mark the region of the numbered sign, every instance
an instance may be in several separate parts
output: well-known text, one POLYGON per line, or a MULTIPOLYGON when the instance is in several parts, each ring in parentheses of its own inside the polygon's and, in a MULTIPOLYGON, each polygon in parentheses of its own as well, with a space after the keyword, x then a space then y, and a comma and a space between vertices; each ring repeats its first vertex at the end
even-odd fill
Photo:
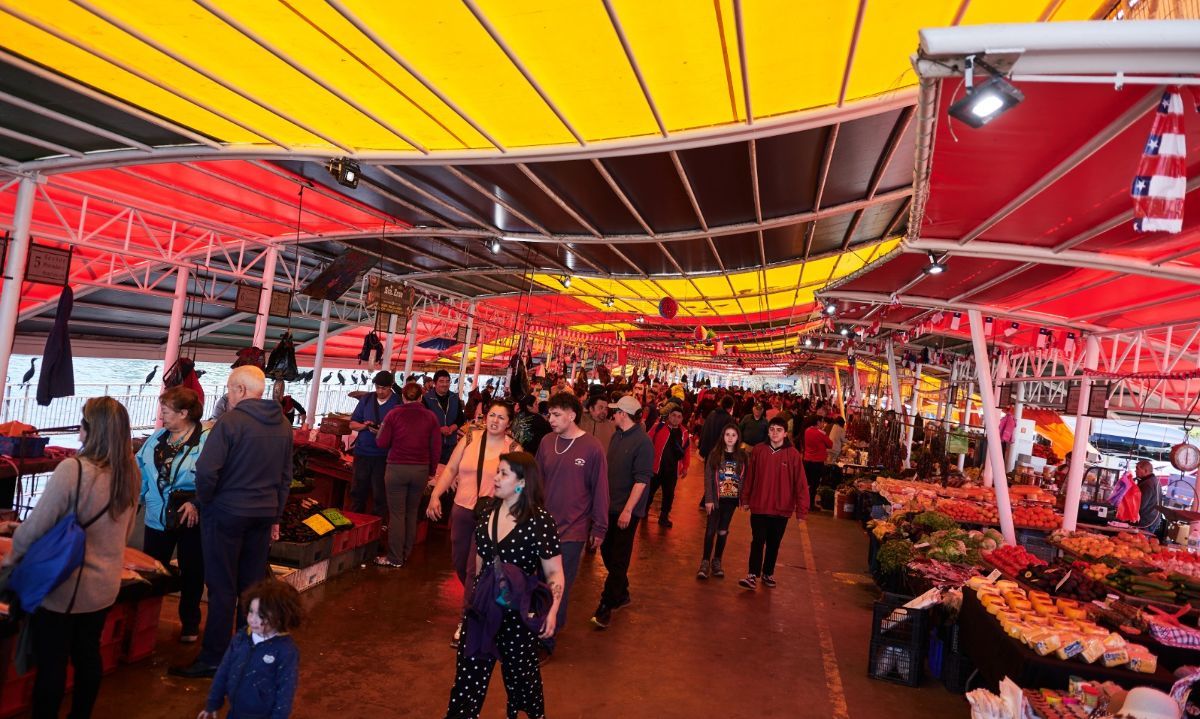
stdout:
POLYGON ((237 288, 237 292, 234 306, 236 311, 257 314, 258 314, 262 288, 243 284, 239 284, 237 288))
POLYGON ((29 250, 25 272, 25 281, 62 286, 68 285, 72 254, 72 249, 62 249, 32 244, 29 250))

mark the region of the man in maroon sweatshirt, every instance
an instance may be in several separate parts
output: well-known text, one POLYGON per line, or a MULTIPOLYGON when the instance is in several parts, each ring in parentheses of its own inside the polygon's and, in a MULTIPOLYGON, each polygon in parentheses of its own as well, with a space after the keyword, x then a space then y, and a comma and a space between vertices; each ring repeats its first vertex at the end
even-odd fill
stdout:
POLYGON ((389 519, 387 537, 388 550, 386 556, 378 557, 375 564, 386 567, 403 567, 415 543, 420 499, 430 476, 435 476, 443 445, 440 424, 437 417, 422 404, 422 392, 419 385, 410 381, 401 391, 402 403, 387 414, 374 440, 379 448, 388 450, 385 482, 389 519))
POLYGON ((788 438, 786 418, 773 417, 768 424, 768 441, 757 445, 751 454, 741 493, 741 507, 751 512, 752 537, 748 575, 739 581, 739 585, 750 590, 756 589, 759 577, 768 588, 776 587, 774 572, 780 544, 786 529, 789 516, 793 514, 802 522, 809 511, 809 495, 800 452, 793 446, 788 438))

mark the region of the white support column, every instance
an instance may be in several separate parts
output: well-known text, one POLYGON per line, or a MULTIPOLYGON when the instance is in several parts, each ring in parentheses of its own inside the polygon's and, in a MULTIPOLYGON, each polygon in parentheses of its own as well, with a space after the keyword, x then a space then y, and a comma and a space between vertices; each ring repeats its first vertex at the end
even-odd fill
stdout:
POLYGON ((479 334, 477 347, 475 357, 473 372, 473 387, 478 388, 480 384, 481 360, 485 344, 482 330, 479 334))
POLYGON ((911 449, 914 436, 916 419, 920 416, 920 384, 923 372, 923 364, 918 363, 916 369, 911 396, 910 398, 912 410, 905 434, 905 455, 908 459, 909 466, 911 466, 911 449))
POLYGON ((859 373, 857 367, 850 367, 850 372, 852 392, 853 397, 852 406, 859 407, 864 406, 864 401, 862 395, 859 373))
MULTIPOLYGON (((972 399, 974 391, 974 382, 969 382, 966 386, 966 390, 963 413, 960 418, 959 426, 960 430, 966 430, 969 420, 969 416, 971 412, 972 399)), ((957 466, 960 472, 964 470, 966 454, 958 454, 958 459, 957 466)))
POLYGON ((269 322, 271 297, 273 289, 278 253, 277 247, 272 246, 266 250, 263 269, 262 287, 252 343, 255 346, 265 350, 266 333, 269 322))
POLYGON ((380 367, 381 371, 390 371, 392 367, 392 357, 394 350, 395 338, 398 316, 390 313, 387 336, 384 342, 384 349, 383 360, 380 367))
MULTIPOLYGON (((13 217, 13 230, 7 250, 7 260, 4 270, 3 286, 0 292, 0 414, 4 414, 7 373, 11 357, 26 265, 30 244, 30 229, 37 179, 24 176, 19 182, 13 217)), ((23 417, 3 417, 8 420, 21 420, 23 417)))
MULTIPOLYGON (((183 322, 187 304, 189 276, 189 272, 187 266, 180 266, 177 271, 174 295, 168 331, 162 371, 159 376, 163 383, 163 388, 165 391, 165 381, 168 373, 179 358, 183 322)), ((156 417, 155 428, 161 428, 162 424, 161 417, 156 417)))
MULTIPOLYGON (((1092 380, 1085 373, 1081 381, 1080 399, 1075 418, 1074 439, 1071 460, 1068 473, 1065 499, 1063 528, 1068 531, 1075 531, 1077 524, 1078 512, 1088 444, 1091 426, 1091 418, 1086 416, 1092 380)), ((1088 369, 1097 369, 1100 349, 1099 340, 1094 335, 1088 335, 1085 340, 1085 350, 1083 366, 1088 369)))
POLYGON ((901 412, 900 388, 893 344, 890 339, 886 345, 886 355, 888 367, 890 388, 891 404, 890 409, 897 412, 901 412))
POLYGON ((307 415, 305 426, 311 428, 315 424, 317 416, 319 393, 322 386, 320 381, 324 368, 324 360, 328 334, 328 328, 332 303, 328 300, 323 300, 321 318, 314 362, 312 370, 313 378, 310 384, 307 406, 307 415))
MULTIPOLYGON (((968 310, 969 319, 980 388, 989 461, 995 466, 1002 466, 1003 462, 999 437, 998 419, 995 412, 995 399, 981 313, 977 310, 968 310)), ((1015 530, 1006 476, 999 472, 994 483, 994 488, 1002 534, 1007 544, 1016 545, 1015 530)))
MULTIPOLYGON (((1001 355, 997 362, 997 369, 991 383, 994 398, 998 397, 1002 381, 1007 378, 1009 367, 1007 355, 1001 355)), ((1008 466, 1003 462, 994 466, 991 460, 991 455, 989 451, 982 472, 981 477, 985 486, 992 486, 996 466, 1008 466)), ((981 413, 988 414, 995 417, 998 422, 1003 413, 999 406, 984 403, 981 407, 981 413)), ((1004 454, 1002 449, 1001 454, 1002 459, 1004 454)), ((989 370, 991 366, 989 362, 989 370)))
POLYGON ((473 326, 475 317, 476 303, 472 301, 469 306, 465 341, 462 347, 458 375, 458 394, 461 400, 465 400, 467 394, 466 387, 466 375, 467 357, 470 349, 473 343, 473 326))
POLYGON ((408 324, 405 361, 403 368, 403 377, 396 383, 402 386, 407 380, 412 371, 419 320, 419 313, 413 310, 408 324))
MULTIPOLYGON (((843 387, 840 370, 836 366, 833 368, 834 374, 836 395, 839 412, 839 416, 844 418, 846 415, 843 393, 843 387)), ((853 368, 849 369, 853 372, 853 368)))

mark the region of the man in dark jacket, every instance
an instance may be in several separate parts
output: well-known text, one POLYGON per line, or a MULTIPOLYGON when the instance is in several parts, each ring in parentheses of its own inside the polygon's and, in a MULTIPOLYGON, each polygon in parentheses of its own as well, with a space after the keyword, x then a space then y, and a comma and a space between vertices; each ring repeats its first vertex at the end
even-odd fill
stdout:
POLYGON ((214 425, 195 465, 196 503, 200 510, 202 547, 208 599, 208 614, 201 651, 194 664, 170 670, 173 675, 196 678, 213 676, 229 644, 240 594, 263 578, 271 542, 279 537, 279 526, 291 485, 293 432, 284 417, 279 402, 261 399, 265 389, 265 374, 255 366, 241 366, 232 371, 227 381, 228 410, 214 425))
POLYGON ((601 629, 607 628, 611 621, 612 611, 630 604, 628 574, 637 524, 646 515, 647 501, 646 489, 652 475, 655 450, 640 421, 641 405, 634 397, 626 396, 619 399, 613 406, 615 430, 610 439, 607 451, 607 471, 610 499, 608 528, 601 546, 601 554, 608 574, 599 604, 591 619, 592 623, 601 629))
POLYGON ((458 441, 458 429, 463 423, 464 415, 461 400, 457 394, 450 393, 451 378, 448 370, 440 369, 434 374, 434 387, 424 395, 424 405, 434 413, 438 420, 443 438, 442 450, 439 463, 443 464, 447 463, 458 441))
POLYGON ((385 525, 388 521, 389 515, 386 498, 385 475, 388 450, 377 446, 375 437, 388 413, 400 404, 399 397, 394 390, 395 378, 390 371, 380 371, 373 378, 374 392, 367 394, 360 399, 350 419, 350 429, 358 432, 353 449, 354 459, 353 483, 351 488, 352 510, 360 514, 366 511, 368 497, 372 500, 374 513, 380 517, 385 525))
MULTIPOLYGON (((744 416, 740 424, 740 431, 743 442, 751 447, 756 446, 767 439, 768 420, 765 416, 765 409, 762 404, 754 403, 749 414, 744 416)), ((707 455, 703 455, 706 460, 707 455)))
POLYGON ((717 446, 721 440, 721 433, 726 425, 734 422, 731 412, 734 405, 734 398, 727 395, 721 399, 719 407, 708 415, 702 427, 699 445, 700 458, 706 459, 713 448, 717 446))

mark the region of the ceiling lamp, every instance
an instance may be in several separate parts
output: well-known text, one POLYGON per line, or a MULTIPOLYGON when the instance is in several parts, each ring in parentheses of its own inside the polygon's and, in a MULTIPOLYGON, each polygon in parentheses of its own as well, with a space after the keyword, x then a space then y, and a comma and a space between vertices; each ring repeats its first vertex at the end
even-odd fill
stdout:
POLYGON ((572 279, 569 275, 563 275, 558 278, 565 289, 569 289, 571 285, 572 279))
POLYGON ((604 306, 611 308, 615 306, 615 297, 609 297, 604 300, 604 306))
POLYGON ((339 184, 352 189, 357 188, 360 177, 360 168, 358 162, 346 157, 331 159, 327 165, 327 169, 339 184))
POLYGON ((945 259, 944 256, 940 262, 935 256, 931 250, 927 255, 930 263, 924 268, 924 273, 931 275, 938 275, 945 271, 945 266, 943 263, 945 259))
POLYGON ((839 334, 843 336, 848 336, 850 333, 849 327, 844 326, 839 330, 839 334))
POLYGON ((992 68, 979 60, 979 64, 992 76, 979 86, 974 86, 974 66, 976 61, 974 56, 967 56, 964 70, 966 92, 965 96, 951 105, 948 111, 950 116, 974 128, 982 127, 1024 100, 1024 94, 992 68))
POLYGON ((836 314, 837 310, 836 303, 830 302, 824 306, 824 310, 825 314, 830 315, 836 314))
POLYGON ((806 337, 804 340, 804 346, 807 347, 812 347, 813 343, 811 338, 806 337))
POLYGON ((499 238, 492 238, 487 241, 487 246, 492 254, 499 254, 501 247, 501 243, 499 238))
POLYGON ((640 315, 635 318, 635 322, 640 324, 645 322, 645 317, 642 315, 640 315))

